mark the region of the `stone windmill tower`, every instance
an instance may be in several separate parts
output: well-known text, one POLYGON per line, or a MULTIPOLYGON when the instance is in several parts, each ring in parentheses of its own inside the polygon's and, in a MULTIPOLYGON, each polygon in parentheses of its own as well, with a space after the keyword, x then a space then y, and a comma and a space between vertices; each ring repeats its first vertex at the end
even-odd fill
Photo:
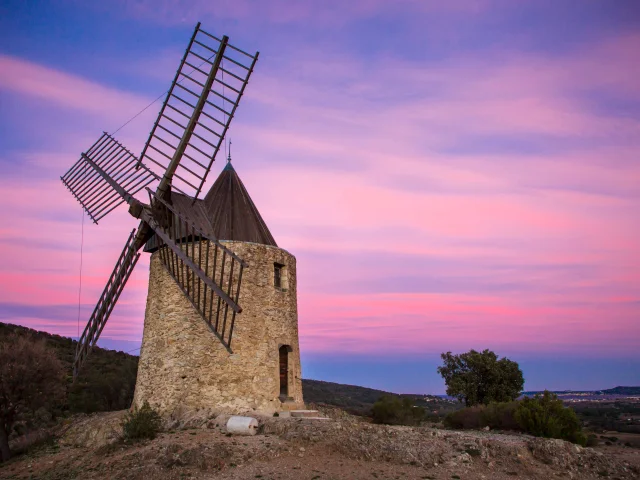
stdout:
MULTIPOLYGON (((240 295, 243 310, 237 319, 233 334, 233 353, 229 352, 211 332, 163 265, 155 245, 151 242, 147 250, 152 252, 144 332, 134 402, 138 406, 145 400, 161 409, 221 407, 232 411, 257 410, 268 412, 303 407, 298 339, 296 288, 296 260, 293 255, 279 248, 230 161, 203 200, 196 202, 196 211, 202 223, 209 223, 218 241, 248 264, 243 273, 240 295)), ((189 199, 175 196, 173 204, 192 209, 189 199)))
POLYGON ((296 260, 292 255, 279 248, 230 161, 203 199, 199 197, 215 157, 221 146, 258 57, 230 45, 226 36, 218 38, 202 30, 198 23, 141 155, 137 158, 111 135, 104 132, 61 179, 95 223, 125 201, 129 206, 129 213, 140 221, 139 228, 131 233, 78 344, 74 365, 74 378, 98 339, 143 249, 151 254, 149 285, 142 346, 134 402, 136 406, 146 401, 167 414, 178 409, 221 409, 233 412, 252 410, 267 412, 297 409, 303 407, 297 321, 296 260), (133 197, 146 187, 149 197, 148 205, 133 197), (147 186, 157 184, 154 192, 147 186))

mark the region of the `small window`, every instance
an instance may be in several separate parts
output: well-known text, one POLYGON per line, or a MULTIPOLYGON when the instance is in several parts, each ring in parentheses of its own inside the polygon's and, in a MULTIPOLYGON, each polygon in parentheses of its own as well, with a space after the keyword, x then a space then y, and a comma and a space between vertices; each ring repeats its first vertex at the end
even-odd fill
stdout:
POLYGON ((282 289, 283 287, 283 273, 284 265, 278 263, 274 263, 274 286, 278 289, 282 289))

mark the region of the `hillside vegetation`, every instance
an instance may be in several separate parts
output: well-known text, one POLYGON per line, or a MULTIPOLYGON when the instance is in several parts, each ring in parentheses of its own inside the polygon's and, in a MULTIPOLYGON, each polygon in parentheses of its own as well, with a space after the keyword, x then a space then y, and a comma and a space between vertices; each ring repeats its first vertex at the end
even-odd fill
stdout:
POLYGON ((398 394, 370 388, 315 380, 303 379, 303 393, 305 401, 309 403, 324 404, 341 408, 356 415, 369 415, 374 404, 383 396, 397 396, 411 400, 413 405, 425 408, 428 413, 441 416, 460 407, 458 402, 431 395, 407 394, 398 394))
POLYGON ((67 391, 66 402, 58 407, 58 411, 52 413, 60 415, 67 413, 91 413, 101 411, 122 410, 130 407, 133 398, 138 362, 138 357, 115 351, 94 347, 77 380, 73 383, 72 368, 77 342, 69 338, 38 331, 24 327, 0 322, 0 342, 10 335, 14 334, 34 340, 44 340, 49 348, 53 349, 62 363, 67 374, 67 391))

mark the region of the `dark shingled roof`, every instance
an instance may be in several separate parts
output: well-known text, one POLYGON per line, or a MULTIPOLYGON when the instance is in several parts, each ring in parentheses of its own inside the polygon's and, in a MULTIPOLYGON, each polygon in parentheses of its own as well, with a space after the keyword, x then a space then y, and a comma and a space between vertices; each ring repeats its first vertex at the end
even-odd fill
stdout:
MULTIPOLYGON (((204 233, 211 233, 219 240, 233 240, 250 242, 274 246, 277 245, 267 226, 249 195, 244 185, 229 161, 203 200, 198 200, 192 205, 193 198, 172 191, 171 198, 173 206, 178 212, 191 219, 201 228, 204 233)), ((155 234, 147 243, 144 251, 151 252, 156 248, 155 234)))
POLYGON ((214 235, 220 240, 237 240, 275 246, 277 245, 267 226, 249 195, 241 180, 229 161, 207 194, 204 199, 204 207, 213 228, 214 235))

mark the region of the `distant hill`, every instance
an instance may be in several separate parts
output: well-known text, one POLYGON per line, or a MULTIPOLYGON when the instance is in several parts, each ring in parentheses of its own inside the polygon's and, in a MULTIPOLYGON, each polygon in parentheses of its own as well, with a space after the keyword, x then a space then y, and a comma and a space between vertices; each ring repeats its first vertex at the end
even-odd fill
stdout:
MULTIPOLYGON (((610 389, 596 390, 573 390, 549 391, 561 397, 593 397, 615 395, 622 395, 627 396, 640 395, 640 386, 618 386, 610 389)), ((542 394, 544 391, 529 391, 521 393, 526 396, 532 396, 536 394, 542 394)))
POLYGON ((627 395, 640 395, 640 386, 618 386, 613 388, 600 391, 604 394, 627 395))
MULTIPOLYGON (((398 395, 398 394, 370 388, 322 381, 302 379, 304 402, 325 404, 338 407, 355 414, 368 415, 374 403, 384 395, 398 395)), ((415 405, 424 407, 430 412, 439 414, 456 408, 457 402, 430 395, 410 394, 400 394, 398 396, 411 398, 415 405)))

